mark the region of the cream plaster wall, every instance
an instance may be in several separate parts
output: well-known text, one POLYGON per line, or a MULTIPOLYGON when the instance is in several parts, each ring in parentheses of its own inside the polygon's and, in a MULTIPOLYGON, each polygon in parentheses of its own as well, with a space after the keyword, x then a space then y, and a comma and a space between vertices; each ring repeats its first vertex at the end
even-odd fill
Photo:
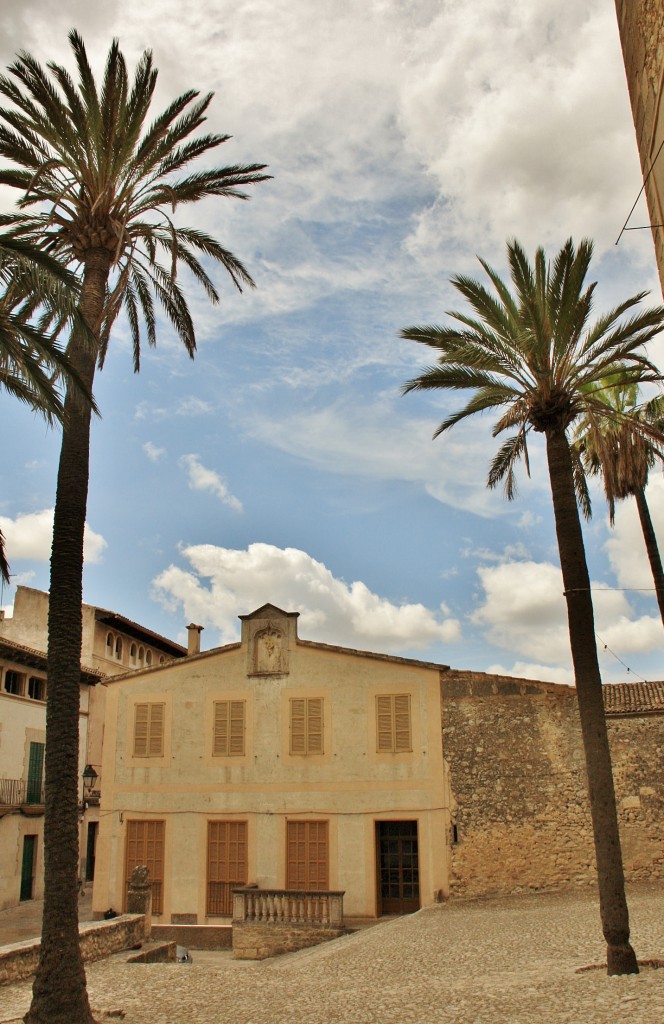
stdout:
POLYGON ((205 921, 207 820, 237 818, 249 822, 249 881, 264 887, 285 887, 286 827, 287 820, 328 820, 330 849, 329 887, 346 891, 345 913, 372 917, 376 912, 375 821, 417 819, 419 830, 421 902, 432 903, 435 890, 447 890, 447 833, 449 822, 441 745, 439 671, 431 667, 298 642, 294 636, 294 619, 271 617, 287 636, 280 675, 256 672, 251 650, 252 630, 246 629, 243 643, 113 681, 108 685, 101 818, 93 907, 97 913, 123 904, 126 821, 133 818, 166 819, 164 921, 174 914, 196 914, 199 922, 205 921), (377 693, 411 694, 412 752, 376 754, 375 697, 377 693), (306 756, 289 754, 289 699, 302 696, 324 698, 324 753, 306 756), (212 752, 212 708, 215 700, 246 699, 246 743, 243 757, 215 757, 212 752), (165 745, 163 758, 135 758, 132 752, 133 708, 141 700, 166 703, 165 745))
POLYGON ((19 586, 15 596, 12 617, 6 617, 0 621, 0 635, 28 647, 45 652, 47 644, 48 594, 31 588, 19 586))
MULTIPOLYGON (((0 684, 0 779, 28 781, 30 742, 46 743, 46 703, 29 698, 6 693, 0 684)), ((0 910, 19 903, 23 836, 30 834, 37 835, 37 857, 34 870, 33 898, 40 898, 43 893, 43 810, 37 804, 29 815, 13 807, 8 813, 0 814, 0 910)), ((86 762, 90 686, 82 685, 79 724, 80 745, 79 750, 79 778, 86 762)), ((0 678, 6 669, 13 669, 29 677, 33 675, 44 678, 46 673, 4 658, 0 664, 0 678)))

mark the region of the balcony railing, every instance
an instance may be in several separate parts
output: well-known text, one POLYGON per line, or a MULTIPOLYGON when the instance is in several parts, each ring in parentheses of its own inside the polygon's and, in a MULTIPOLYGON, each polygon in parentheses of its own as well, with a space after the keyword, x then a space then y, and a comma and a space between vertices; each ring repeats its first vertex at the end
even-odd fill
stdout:
POLYGON ((34 780, 12 779, 0 779, 0 806, 40 805, 44 803, 44 790, 43 783, 34 780))
POLYGON ((233 889, 233 923, 267 923, 308 925, 319 928, 343 928, 343 891, 302 891, 267 889, 246 887, 233 889))

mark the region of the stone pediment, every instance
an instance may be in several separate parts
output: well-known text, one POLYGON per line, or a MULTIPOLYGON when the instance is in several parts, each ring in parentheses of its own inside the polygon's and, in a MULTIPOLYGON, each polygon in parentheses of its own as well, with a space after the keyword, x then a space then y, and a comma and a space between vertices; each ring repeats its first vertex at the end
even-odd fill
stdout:
POLYGON ((290 648, 297 642, 297 624, 298 612, 287 612, 270 603, 266 603, 252 613, 238 616, 242 623, 242 644, 247 649, 247 675, 274 676, 288 674, 290 648))

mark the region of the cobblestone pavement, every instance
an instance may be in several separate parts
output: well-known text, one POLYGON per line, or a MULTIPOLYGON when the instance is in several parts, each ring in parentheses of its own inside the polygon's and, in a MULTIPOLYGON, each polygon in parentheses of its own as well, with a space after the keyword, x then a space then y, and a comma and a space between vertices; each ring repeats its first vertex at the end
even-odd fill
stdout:
MULTIPOLYGON (((608 978, 601 969, 576 974, 576 968, 602 962, 604 952, 595 893, 522 896, 436 906, 333 941, 322 946, 258 963, 232 961, 229 953, 193 953, 193 965, 128 965, 122 955, 88 966, 88 985, 92 1005, 100 1021, 108 1010, 123 1010, 125 1024, 217 1024, 221 1019, 244 1024, 544 1024, 664 1024, 664 969, 644 969, 639 976, 608 978)), ((664 893, 656 887, 639 887, 629 892, 633 943, 640 959, 664 959, 664 893)), ((0 990, 0 1022, 18 1018, 29 1006, 30 982, 0 990)))

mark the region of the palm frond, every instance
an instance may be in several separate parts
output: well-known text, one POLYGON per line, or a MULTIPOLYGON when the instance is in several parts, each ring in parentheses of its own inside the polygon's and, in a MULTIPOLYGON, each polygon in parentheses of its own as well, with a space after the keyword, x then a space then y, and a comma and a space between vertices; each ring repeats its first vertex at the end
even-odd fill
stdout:
POLYGON ((527 430, 523 426, 518 432, 504 442, 492 461, 487 480, 487 486, 492 489, 502 482, 504 483, 504 490, 507 500, 514 500, 517 494, 517 489, 515 473, 515 467, 521 457, 526 455, 525 463, 529 475, 529 463, 527 457, 527 430))

